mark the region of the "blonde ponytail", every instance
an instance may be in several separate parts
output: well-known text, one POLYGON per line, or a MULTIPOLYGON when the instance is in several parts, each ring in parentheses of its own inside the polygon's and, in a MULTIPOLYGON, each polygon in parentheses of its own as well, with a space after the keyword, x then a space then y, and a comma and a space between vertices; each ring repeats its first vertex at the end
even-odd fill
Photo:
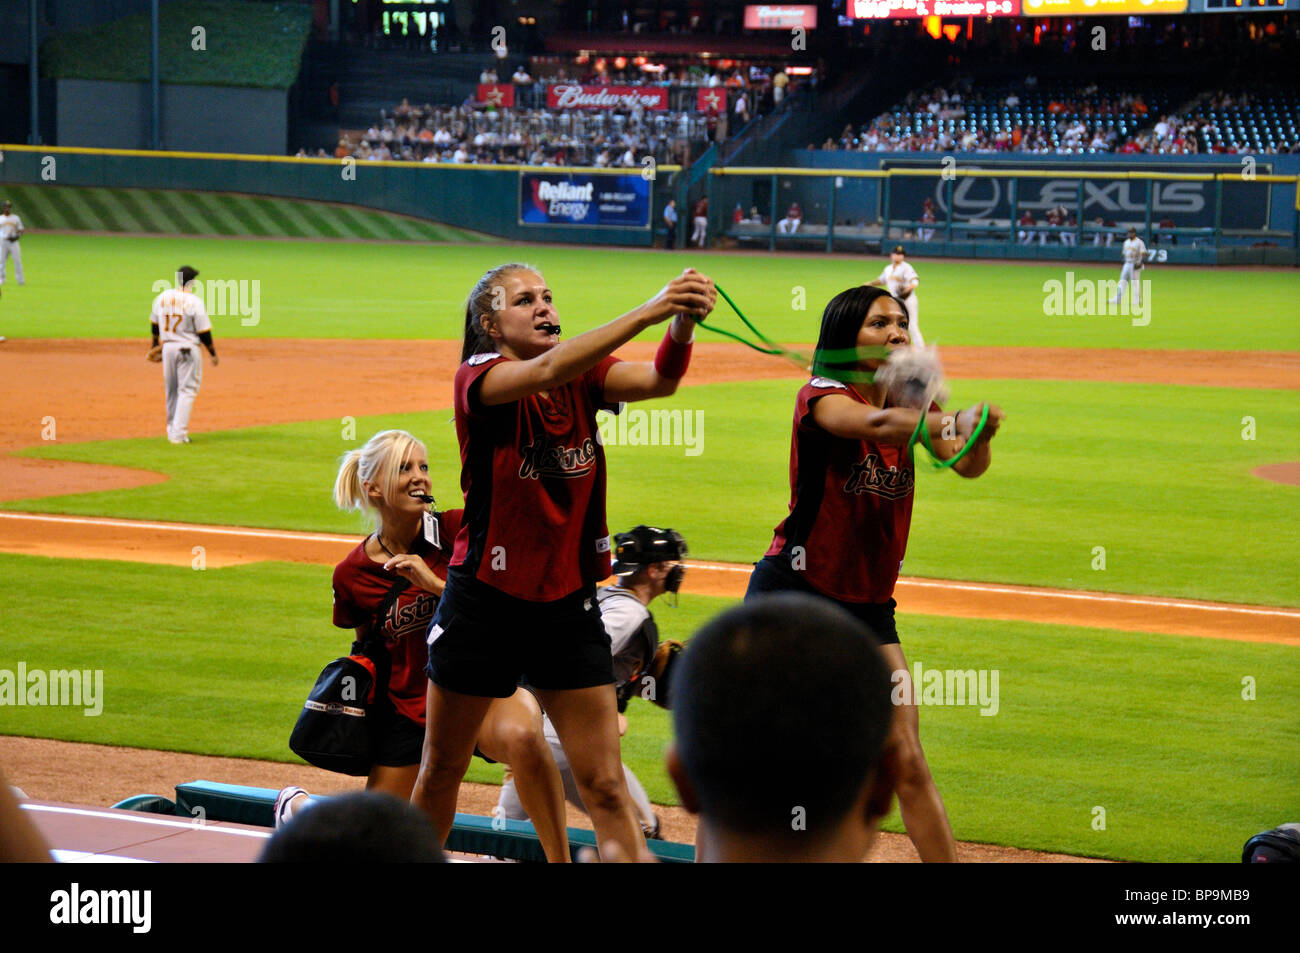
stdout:
POLYGON ((337 507, 345 511, 363 509, 365 501, 359 471, 362 449, 355 449, 348 452, 343 458, 334 488, 334 497, 337 507))
POLYGON ((416 449, 423 453, 427 452, 423 443, 406 431, 388 430, 375 434, 363 447, 349 451, 342 459, 334 490, 335 503, 342 510, 357 510, 370 515, 377 530, 380 522, 380 514, 367 493, 366 484, 379 487, 385 498, 392 493, 399 476, 402 462, 416 449))

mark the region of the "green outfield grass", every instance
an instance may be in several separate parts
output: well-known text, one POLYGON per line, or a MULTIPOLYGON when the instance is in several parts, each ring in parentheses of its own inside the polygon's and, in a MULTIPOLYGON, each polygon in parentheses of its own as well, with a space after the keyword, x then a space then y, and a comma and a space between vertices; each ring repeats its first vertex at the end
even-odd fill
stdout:
MULTIPOLYGON (((150 233, 175 236, 194 234, 235 237, 362 239, 408 242, 486 242, 490 237, 456 227, 355 206, 228 193, 145 189, 10 185, 0 187, 0 193, 21 209, 24 226, 30 231, 63 230, 150 233)), ((24 237, 24 246, 61 237, 51 235, 35 242, 30 234, 24 237)))
MULTIPOLYGON (((568 335, 592 327, 636 306, 688 264, 710 273, 773 340, 814 342, 823 306, 836 292, 878 276, 883 261, 873 258, 674 252, 493 244, 429 247, 416 244, 382 246, 342 243, 238 242, 216 239, 54 235, 32 232, 22 239, 27 288, 6 290, 0 320, 9 337, 138 337, 158 280, 169 278, 180 263, 194 264, 207 279, 260 281, 260 313, 257 325, 247 326, 230 316, 214 315, 215 337, 462 338, 464 297, 482 271, 508 260, 525 260, 543 268, 568 335)), ((1137 327, 1128 316, 1050 316, 1044 313, 1044 282, 1065 280, 1068 268, 1079 279, 1118 279, 1116 266, 919 261, 920 321, 926 340, 944 345, 1300 350, 1294 272, 1150 267, 1152 312, 1149 325, 1137 327)), ((188 228, 239 232, 273 215, 255 209, 270 200, 198 195, 193 202, 176 201, 162 193, 145 193, 196 223, 188 228)), ((359 222, 369 213, 299 203, 293 228, 364 232, 359 222)), ((62 214, 92 223, 117 214, 105 198, 94 207, 66 201, 62 214)), ((744 330, 723 305, 715 319, 722 327, 744 330)), ((105 190, 121 205, 130 198, 119 191, 105 190)), ((402 219, 400 228, 420 229, 402 219)))
MULTIPOLYGON (((1283 605, 1300 605, 1292 567, 1300 565, 1300 536, 1292 531, 1298 489, 1249 476, 1254 466, 1298 458, 1300 428, 1291 391, 1003 380, 954 382, 953 406, 984 398, 1001 403, 1009 418, 996 439, 993 468, 976 481, 921 465, 905 574, 1283 605), (1242 440, 1242 417, 1255 418, 1256 440, 1242 440)), ((7 502, 6 509, 361 533, 361 518, 334 510, 329 495, 340 454, 380 430, 398 426, 420 435, 429 446, 434 493, 444 507, 460 506, 458 450, 449 410, 358 419, 353 441, 343 441, 337 419, 198 435, 182 449, 157 438, 30 448, 25 455, 145 468, 169 474, 169 481, 132 489, 7 502)), ((671 526, 685 533, 695 557, 746 562, 761 556, 788 504, 788 451, 794 380, 685 387, 670 399, 632 407, 631 413, 672 407, 702 422, 696 456, 685 446, 607 445, 610 527, 616 531, 641 522, 671 526)))
MULTIPOLYGON (((981 706, 922 707, 921 723, 929 760, 960 839, 1136 861, 1235 861, 1245 838, 1292 815, 1300 768, 1293 756, 1300 738, 1292 703, 1300 688, 1295 648, 1053 626, 903 615, 899 626, 910 662, 925 668, 998 671, 996 715, 980 715, 981 706), (1244 678, 1254 679, 1255 701, 1242 698, 1244 678), (1105 830, 1093 829, 1098 807, 1104 810, 1105 830)), ((0 555, 0 578, 9 594, 0 615, 6 634, 0 670, 102 669, 103 714, 88 718, 80 708, 16 707, 4 711, 5 733, 76 741, 291 761, 286 736, 321 665, 346 650, 351 636, 330 626, 330 569, 267 563, 206 571, 129 563, 0 555)), ((623 754, 657 803, 677 803, 661 761, 671 731, 667 713, 634 700, 623 754)), ((654 604, 664 637, 684 638, 728 602, 685 594, 677 610, 654 604)), ((499 782, 501 769, 475 761, 470 780, 499 782)), ((756 763, 754 781, 761 784, 765 767, 756 763)), ((896 815, 886 827, 900 831, 896 815)))

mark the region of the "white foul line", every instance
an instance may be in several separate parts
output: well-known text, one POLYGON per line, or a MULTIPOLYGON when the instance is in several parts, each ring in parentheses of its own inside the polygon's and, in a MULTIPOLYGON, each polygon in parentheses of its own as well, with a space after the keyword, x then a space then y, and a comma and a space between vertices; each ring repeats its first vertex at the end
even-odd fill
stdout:
MULTIPOLYGON (((1225 613, 1237 613, 1300 620, 1300 611, 1211 604, 1169 599, 1120 595, 1087 591, 1048 590, 1030 587, 1014 588, 996 585, 965 582, 924 580, 912 577, 900 577, 898 582, 920 588, 1028 596, 1047 599, 1059 599, 1225 613)), ((195 524, 163 523, 117 519, 0 512, 0 519, 146 529, 180 532, 199 532, 225 536, 347 543, 355 543, 356 537, 318 533, 204 526, 195 524)), ((684 561, 688 568, 748 574, 753 570, 750 565, 741 565, 684 561)))
POLYGON ((200 829, 207 831, 259 839, 268 839, 272 832, 252 831, 218 826, 214 823, 197 823, 193 821, 175 820, 142 815, 138 816, 124 816, 120 814, 77 808, 69 808, 45 805, 22 803, 20 808, 34 812, 42 812, 101 818, 126 822, 186 829, 200 829))
POLYGON ((180 532, 195 532, 240 537, 263 538, 346 543, 356 544, 356 536, 341 536, 319 533, 217 527, 193 524, 167 523, 102 518, 76 517, 0 512, 0 519, 9 519, 45 522, 127 528, 139 528, 180 532))
MULTIPOLYGON (((949 581, 925 580, 913 577, 899 577, 899 582, 906 585, 924 588, 1026 596, 1049 599, 1055 598, 1096 602, 1106 602, 1140 606, 1151 606, 1214 612, 1238 613, 1271 616, 1300 620, 1300 610, 1268 609, 1239 606, 1206 604, 1187 601, 1119 595, 1086 591, 1077 592, 1026 587, 1014 588, 989 584, 949 581)), ((684 561, 685 567, 748 574, 752 572, 752 566, 684 561)))

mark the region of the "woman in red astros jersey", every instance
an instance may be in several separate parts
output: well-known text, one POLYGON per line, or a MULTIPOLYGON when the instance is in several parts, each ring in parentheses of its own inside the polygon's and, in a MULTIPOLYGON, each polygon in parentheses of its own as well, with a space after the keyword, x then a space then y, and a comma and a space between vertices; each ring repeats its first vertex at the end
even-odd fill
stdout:
POLYGON ((444 839, 452 822, 460 780, 469 762, 478 728, 496 697, 510 696, 522 679, 540 699, 561 740, 601 845, 613 840, 632 856, 644 839, 631 804, 621 765, 611 649, 595 598, 595 584, 610 574, 610 548, 605 509, 605 463, 596 425, 596 410, 617 411, 621 402, 672 395, 688 366, 695 322, 713 308, 716 292, 710 279, 688 268, 647 302, 611 322, 563 342, 551 292, 535 268, 508 263, 483 274, 467 298, 463 362, 455 376, 454 403, 466 505, 444 592, 429 632, 428 732, 412 802, 427 810, 444 839), (650 326, 673 318, 653 363, 620 362, 610 353, 650 326))
MULTIPOLYGON (((920 410, 892 405, 881 384, 862 383, 884 360, 851 357, 910 345, 907 310, 882 288, 864 286, 846 290, 831 300, 824 311, 814 364, 817 374, 797 392, 790 456, 791 512, 775 530, 774 540, 751 576, 746 599, 779 589, 810 592, 830 599, 870 626, 895 674, 895 701, 899 704, 892 739, 900 760, 898 794, 903 822, 923 861, 956 860, 955 844, 947 814, 920 745, 918 715, 906 662, 895 627, 893 591, 905 553, 913 502, 914 467, 906 446, 918 427, 920 410)), ((960 451, 979 420, 983 405, 971 406, 955 415, 955 439, 943 439, 944 417, 937 405, 931 404, 925 422, 937 455, 946 460, 960 451)), ((976 446, 952 468, 964 477, 977 477, 986 471, 991 461, 989 443, 1004 415, 992 404, 988 420, 976 446)))
MULTIPOLYGON (((333 577, 335 625, 356 630, 360 639, 373 629, 376 613, 400 577, 409 582, 379 623, 391 657, 388 697, 391 704, 382 709, 376 733, 376 760, 367 778, 367 788, 409 800, 417 776, 425 736, 428 692, 426 634, 444 586, 452 543, 461 527, 464 512, 456 509, 431 515, 425 501, 431 491, 425 445, 405 431, 389 430, 375 435, 361 448, 346 454, 336 481, 335 495, 338 506, 373 513, 376 529, 336 567, 333 577)), ((554 863, 569 861, 562 780, 544 737, 540 704, 522 687, 491 702, 471 745, 482 757, 510 765, 522 798, 525 774, 528 796, 540 813, 528 809, 547 857, 554 863)))

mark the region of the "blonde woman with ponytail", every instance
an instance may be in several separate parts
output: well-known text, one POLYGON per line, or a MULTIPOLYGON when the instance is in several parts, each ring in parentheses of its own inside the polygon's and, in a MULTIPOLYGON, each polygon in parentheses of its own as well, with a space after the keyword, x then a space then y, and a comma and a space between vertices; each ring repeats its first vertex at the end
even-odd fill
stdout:
MULTIPOLYGON (((342 461, 333 494, 340 509, 360 511, 372 517, 374 530, 335 568, 333 622, 341 628, 355 629, 359 640, 371 635, 378 626, 391 658, 387 704, 379 707, 375 730, 375 759, 365 787, 409 800, 418 773, 425 733, 428 683, 425 637, 444 586, 452 544, 460 528, 463 510, 433 511, 427 451, 420 441, 405 431, 391 430, 376 434, 364 446, 348 453, 342 461), (400 578, 409 582, 380 620, 375 615, 400 578)), ((475 753, 487 760, 508 764, 523 798, 525 785, 538 814, 530 813, 546 856, 553 862, 569 861, 562 779, 543 733, 541 710, 535 697, 522 688, 494 701, 475 739, 475 753)), ((307 804, 302 788, 285 788, 277 804, 277 824, 307 804)))

